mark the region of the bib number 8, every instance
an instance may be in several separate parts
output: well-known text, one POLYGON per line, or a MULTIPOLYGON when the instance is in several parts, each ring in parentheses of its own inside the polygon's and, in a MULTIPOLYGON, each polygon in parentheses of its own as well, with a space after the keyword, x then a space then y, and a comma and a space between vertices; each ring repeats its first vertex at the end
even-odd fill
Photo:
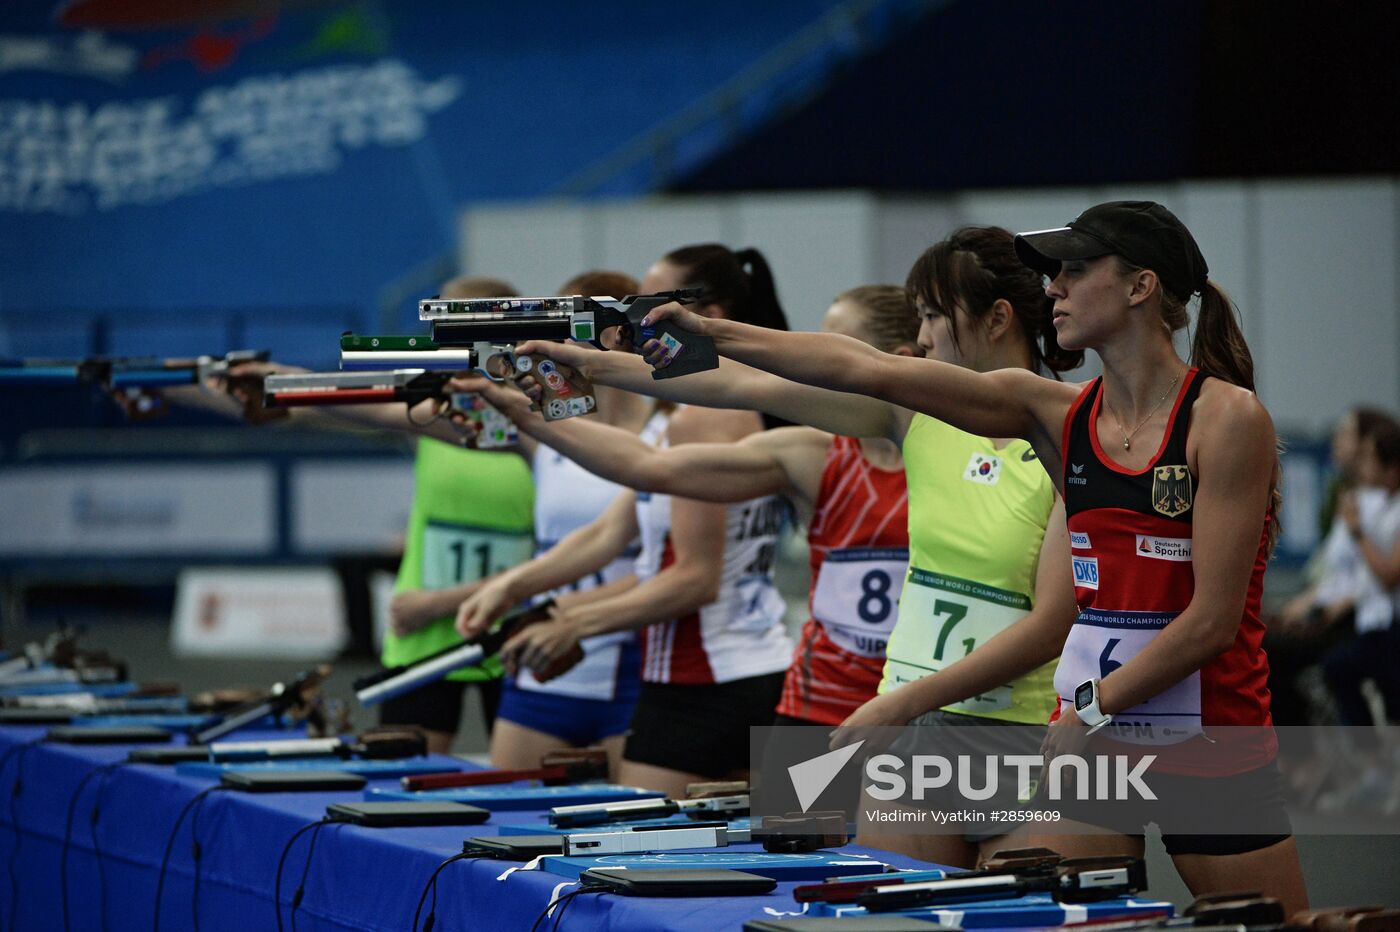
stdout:
POLYGON ((862 595, 858 603, 857 610, 862 621, 871 624, 880 624, 887 620, 893 607, 893 602, 889 595, 892 588, 892 580, 889 574, 882 570, 871 570, 864 575, 861 581, 862 595))

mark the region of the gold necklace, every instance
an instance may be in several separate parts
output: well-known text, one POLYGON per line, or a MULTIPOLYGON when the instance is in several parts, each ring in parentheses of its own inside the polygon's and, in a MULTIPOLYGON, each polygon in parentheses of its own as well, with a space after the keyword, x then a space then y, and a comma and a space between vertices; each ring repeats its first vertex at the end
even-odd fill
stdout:
POLYGON ((1122 423, 1115 412, 1113 416, 1119 430, 1124 433, 1123 447, 1125 451, 1130 450, 1130 439, 1156 412, 1171 394, 1180 377, 1179 371, 1163 394, 1145 417, 1129 432, 1124 431, 1122 423))

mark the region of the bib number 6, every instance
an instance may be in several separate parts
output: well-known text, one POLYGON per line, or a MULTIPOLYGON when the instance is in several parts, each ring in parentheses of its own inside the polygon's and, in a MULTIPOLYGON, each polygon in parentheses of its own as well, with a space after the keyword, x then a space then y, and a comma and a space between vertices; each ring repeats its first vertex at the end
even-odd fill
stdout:
POLYGON ((1120 642, 1121 638, 1112 638, 1107 640, 1104 647, 1099 656, 1100 679, 1105 678, 1112 672, 1122 666, 1121 662, 1111 659, 1112 652, 1120 642))

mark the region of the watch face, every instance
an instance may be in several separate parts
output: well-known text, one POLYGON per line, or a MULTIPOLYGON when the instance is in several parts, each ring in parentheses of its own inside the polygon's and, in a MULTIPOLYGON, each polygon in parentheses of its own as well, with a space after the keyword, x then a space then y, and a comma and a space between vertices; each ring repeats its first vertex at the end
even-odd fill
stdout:
POLYGON ((1077 688, 1074 699, 1076 711, 1083 710, 1089 707, 1092 703, 1094 696, 1094 685, 1092 681, 1086 681, 1077 688))

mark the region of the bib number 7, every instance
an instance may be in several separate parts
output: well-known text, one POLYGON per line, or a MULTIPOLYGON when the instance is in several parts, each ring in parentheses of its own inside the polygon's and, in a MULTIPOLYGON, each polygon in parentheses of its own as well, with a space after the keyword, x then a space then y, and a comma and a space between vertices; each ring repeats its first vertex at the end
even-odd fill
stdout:
MULTIPOLYGON (((933 659, 939 661, 943 660, 948 639, 955 627, 967 617, 968 607, 959 603, 942 599, 936 599, 933 606, 935 619, 941 616, 947 616, 939 631, 934 650, 933 659)), ((975 638, 968 638, 963 641, 965 654, 971 652, 976 644, 975 638)))

